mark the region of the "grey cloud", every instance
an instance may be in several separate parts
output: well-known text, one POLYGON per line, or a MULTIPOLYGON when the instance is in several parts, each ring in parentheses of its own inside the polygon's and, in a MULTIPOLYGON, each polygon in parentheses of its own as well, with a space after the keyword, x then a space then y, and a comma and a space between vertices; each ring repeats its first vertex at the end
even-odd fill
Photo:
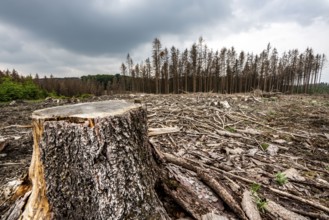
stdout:
POLYGON ((308 25, 312 24, 315 20, 319 18, 329 23, 329 0, 288 0, 265 1, 253 0, 236 0, 235 5, 239 6, 240 10, 250 15, 250 19, 254 22, 264 23, 275 22, 295 22, 301 25, 308 25))
MULTIPOLYGON (((172 45, 186 47, 200 36, 219 43, 226 38, 237 36, 241 33, 247 35, 261 29, 265 30, 274 23, 299 23, 300 27, 306 30, 314 25, 323 29, 329 25, 329 0, 264 0, 164 0, 0 0, 0 69, 15 68, 26 73, 51 73, 57 76, 74 76, 93 73, 112 73, 119 72, 120 63, 125 60, 126 54, 130 51, 135 62, 139 62, 149 56, 151 52, 151 41, 158 36, 168 48, 172 45), (315 24, 316 19, 328 22, 320 25, 315 24)), ((314 44, 312 40, 304 47, 314 44)), ((322 45, 326 45, 325 41, 322 45)))
POLYGON ((0 46, 1 50, 0 53, 7 53, 11 54, 16 53, 22 50, 22 44, 20 42, 16 42, 11 39, 10 37, 6 36, 4 36, 0 35, 0 46))
POLYGON ((23 29, 27 31, 35 37, 41 40, 46 39, 60 47, 80 53, 91 55, 125 53, 137 46, 141 43, 150 41, 164 33, 169 33, 182 34, 190 29, 209 24, 222 22, 229 17, 231 12, 230 5, 226 1, 210 0, 206 1, 202 0, 169 0, 165 1, 155 0, 147 0, 133 1, 129 4, 118 0, 106 1, 96 0, 92 1, 88 0, 59 0, 55 1, 49 0, 5 0, 1 2, 0 13, 0 21, 23 29))
POLYGON ((315 0, 311 1, 307 0, 291 0, 289 1, 274 2, 277 4, 271 5, 272 10, 268 10, 268 14, 263 15, 266 16, 272 17, 281 21, 288 20, 294 21, 302 25, 309 25, 314 22, 318 18, 322 18, 328 22, 329 10, 329 2, 326 0, 315 0))

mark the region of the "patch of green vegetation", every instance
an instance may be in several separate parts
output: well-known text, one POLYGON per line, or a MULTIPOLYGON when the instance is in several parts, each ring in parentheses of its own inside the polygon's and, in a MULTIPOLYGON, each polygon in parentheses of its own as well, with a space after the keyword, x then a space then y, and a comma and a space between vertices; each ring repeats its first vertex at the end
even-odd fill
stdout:
POLYGON ((266 206, 267 208, 268 203, 266 199, 262 199, 258 198, 257 200, 256 198, 256 202, 258 210, 263 213, 266 211, 266 206))
POLYGON ((275 181, 281 186, 282 186, 288 182, 288 179, 284 173, 280 172, 278 172, 275 176, 275 181))
POLYGON ((90 98, 94 95, 90 94, 82 94, 77 98, 86 99, 90 98))
POLYGON ((43 98, 47 96, 47 93, 41 89, 33 82, 32 78, 28 78, 21 82, 14 81, 11 77, 5 77, 1 79, 0 88, 0 101, 4 102, 14 100, 24 99, 27 100, 39 99, 43 98))
POLYGON ((325 168, 325 169, 329 171, 329 166, 328 164, 325 168))
POLYGON ((268 143, 261 143, 261 145, 260 145, 262 149, 263 151, 264 149, 264 151, 268 149, 269 145, 268 143))
POLYGON ((251 191, 253 195, 258 193, 261 187, 261 185, 259 184, 254 182, 251 186, 251 191))
POLYGON ((235 133, 236 131, 236 129, 232 127, 228 126, 224 128, 226 129, 224 130, 230 131, 228 132, 235 133))
POLYGON ((47 96, 55 99, 62 99, 69 98, 63 95, 56 95, 58 94, 54 92, 50 92, 50 94, 49 92, 47 96))
POLYGON ((329 84, 327 83, 317 83, 319 84, 314 84, 312 85, 312 89, 311 89, 307 92, 310 94, 329 94, 329 84))
POLYGON ((266 209, 268 203, 266 199, 267 198, 261 198, 258 193, 261 187, 261 185, 257 183, 253 183, 251 186, 251 188, 252 196, 253 196, 256 203, 257 207, 259 211, 264 213, 266 209))

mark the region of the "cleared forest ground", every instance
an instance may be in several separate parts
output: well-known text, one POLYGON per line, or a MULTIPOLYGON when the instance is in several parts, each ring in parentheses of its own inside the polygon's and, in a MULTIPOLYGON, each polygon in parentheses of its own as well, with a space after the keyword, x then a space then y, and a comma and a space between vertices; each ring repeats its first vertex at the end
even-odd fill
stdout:
MULTIPOLYGON (((287 95, 254 93, 226 95, 210 93, 195 93, 193 94, 163 95, 133 94, 129 95, 104 96, 87 101, 93 101, 111 99, 128 99, 132 101, 139 102, 146 106, 148 113, 148 121, 150 141, 155 148, 163 152, 174 156, 210 172, 213 178, 220 182, 239 204, 243 198, 243 194, 246 190, 253 191, 254 197, 260 207, 265 205, 261 216, 265 219, 274 219, 279 216, 273 208, 273 203, 281 205, 287 209, 312 219, 328 217, 329 201, 329 96, 287 95)), ((35 103, 1 104, 0 125, 0 139, 6 139, 3 149, 0 153, 0 215, 6 210, 5 200, 7 192, 3 191, 8 182, 16 180, 26 174, 29 165, 32 152, 32 134, 30 129, 11 125, 29 125, 31 113, 37 109, 68 103, 63 101, 59 103, 52 101, 35 103)), ((229 218, 235 218, 231 208, 225 205, 225 201, 202 182, 196 173, 181 166, 169 162, 162 167, 168 172, 175 183, 183 186, 197 193, 199 201, 207 201, 207 209, 213 208, 218 215, 223 215, 229 218)), ((167 205, 173 218, 191 217, 198 214, 203 215, 202 211, 192 211, 170 207, 169 200, 176 200, 165 195, 163 200, 167 205)), ((178 189, 169 188, 168 194, 178 189)))

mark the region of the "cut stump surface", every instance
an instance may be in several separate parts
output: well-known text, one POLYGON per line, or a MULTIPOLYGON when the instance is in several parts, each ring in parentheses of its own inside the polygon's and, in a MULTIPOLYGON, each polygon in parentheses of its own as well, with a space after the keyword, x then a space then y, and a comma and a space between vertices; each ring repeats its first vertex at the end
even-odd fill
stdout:
POLYGON ((147 121, 145 109, 138 105, 123 101, 114 100, 101 102, 87 103, 50 108, 36 111, 32 114, 33 124, 34 146, 32 159, 29 174, 32 184, 32 192, 22 215, 23 219, 156 219, 167 219, 165 211, 155 192, 154 187, 156 176, 154 170, 154 164, 147 136, 147 121))

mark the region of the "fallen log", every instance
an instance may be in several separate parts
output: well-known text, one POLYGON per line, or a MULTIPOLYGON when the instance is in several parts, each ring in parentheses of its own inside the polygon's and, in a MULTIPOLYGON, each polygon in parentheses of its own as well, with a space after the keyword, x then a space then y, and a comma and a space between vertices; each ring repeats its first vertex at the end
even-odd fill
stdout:
POLYGON ((183 158, 179 158, 170 154, 162 152, 158 149, 155 146, 155 150, 159 156, 161 158, 165 161, 175 164, 189 170, 196 172, 198 176, 207 185, 225 202, 240 219, 246 220, 248 219, 240 206, 235 200, 229 192, 217 181, 210 175, 208 174, 206 170, 198 167, 188 162, 184 159, 183 158))
POLYGON ((284 196, 288 198, 293 199, 297 201, 311 206, 326 212, 327 213, 329 213, 329 208, 324 206, 321 204, 317 202, 314 202, 310 200, 308 200, 304 198, 293 195, 288 193, 271 187, 267 187, 269 190, 279 195, 284 196))
MULTIPOLYGON (((32 114, 34 143, 32 159, 29 171, 29 177, 32 184, 32 191, 25 206, 19 206, 24 208, 20 217, 24 219, 168 219, 166 212, 158 198, 154 188, 157 176, 154 168, 155 164, 152 158, 151 149, 148 142, 146 110, 139 105, 122 101, 106 101, 102 102, 87 103, 51 108, 36 111, 32 114)), ((9 216, 15 216, 12 212, 9 216)))
POLYGON ((166 164, 164 169, 161 170, 165 173, 163 176, 163 180, 162 184, 164 192, 176 202, 183 209, 195 219, 201 219, 201 216, 205 215, 214 211, 217 215, 224 210, 224 206, 222 200, 216 196, 216 194, 209 188, 202 183, 194 172, 189 171, 181 167, 173 166, 169 164, 166 164))
POLYGON ((273 217, 277 219, 294 220, 296 219, 301 220, 305 220, 309 219, 305 217, 297 214, 289 210, 288 210, 282 206, 270 200, 268 200, 268 205, 267 203, 266 209, 273 217))
POLYGON ((260 220, 262 219, 253 198, 251 192, 247 190, 245 190, 243 194, 242 203, 242 207, 246 214, 249 219, 256 220, 260 220))
POLYGON ((223 201, 235 212, 240 219, 244 220, 248 220, 248 219, 244 212, 241 208, 239 204, 237 203, 233 197, 223 186, 220 182, 216 181, 213 177, 203 170, 202 169, 198 169, 197 173, 200 178, 212 189, 216 192, 216 194, 220 196, 223 201))

